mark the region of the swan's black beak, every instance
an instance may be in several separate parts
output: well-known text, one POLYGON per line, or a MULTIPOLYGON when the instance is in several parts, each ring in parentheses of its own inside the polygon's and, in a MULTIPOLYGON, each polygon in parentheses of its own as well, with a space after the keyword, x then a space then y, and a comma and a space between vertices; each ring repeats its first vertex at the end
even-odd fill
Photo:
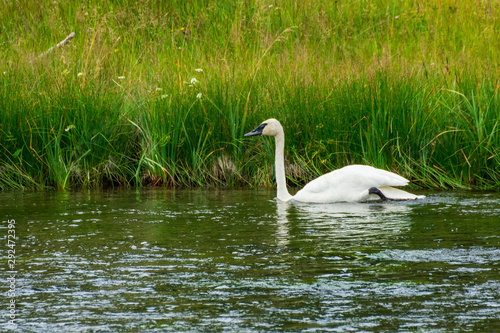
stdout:
POLYGON ((262 123, 262 124, 250 132, 245 134, 244 137, 246 137, 262 135, 262 132, 265 127, 268 124, 266 123, 262 123))

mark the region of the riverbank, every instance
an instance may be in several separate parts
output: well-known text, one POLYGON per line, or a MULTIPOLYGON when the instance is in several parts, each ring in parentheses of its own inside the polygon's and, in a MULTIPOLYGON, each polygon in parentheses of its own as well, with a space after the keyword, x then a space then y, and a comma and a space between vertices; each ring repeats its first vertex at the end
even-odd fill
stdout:
POLYGON ((350 1, 350 5, 310 0, 295 5, 251 2, 213 4, 195 0, 188 6, 180 2, 167 4, 145 1, 131 4, 89 3, 86 7, 68 2, 45 4, 6 3, 1 15, 3 43, 0 53, 0 189, 128 186, 269 186, 273 184, 273 143, 269 140, 245 140, 242 136, 268 117, 278 118, 285 128, 289 183, 300 185, 325 172, 351 163, 362 163, 394 171, 412 180, 413 185, 428 188, 496 188, 500 183, 499 86, 499 4, 429 1, 423 4, 350 1), (68 44, 46 52, 72 32, 76 35, 68 44))

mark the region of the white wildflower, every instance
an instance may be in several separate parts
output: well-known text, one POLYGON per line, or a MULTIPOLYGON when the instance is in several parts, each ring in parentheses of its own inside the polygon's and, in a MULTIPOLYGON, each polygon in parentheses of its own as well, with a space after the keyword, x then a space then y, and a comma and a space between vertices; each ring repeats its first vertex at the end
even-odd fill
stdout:
POLYGON ((193 71, 200 72, 204 71, 200 68, 198 68, 193 71))
POLYGON ((198 93, 196 97, 196 98, 201 99, 202 95, 202 93, 198 93))
POLYGON ((77 74, 78 77, 83 75, 83 73, 81 72, 77 74))
POLYGON ((121 79, 125 79, 125 76, 119 76, 118 79, 123 80, 121 79))
POLYGON ((196 84, 198 82, 196 78, 192 78, 190 82, 192 85, 196 84))

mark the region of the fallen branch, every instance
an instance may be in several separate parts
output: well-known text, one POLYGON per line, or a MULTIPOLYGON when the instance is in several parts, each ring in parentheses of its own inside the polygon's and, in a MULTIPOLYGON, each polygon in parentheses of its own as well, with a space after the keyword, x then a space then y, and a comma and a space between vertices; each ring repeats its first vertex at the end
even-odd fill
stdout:
POLYGON ((70 42, 75 36, 75 34, 76 33, 72 32, 62 41, 55 46, 50 48, 46 51, 38 56, 38 58, 40 58, 54 51, 55 48, 60 48, 64 46, 70 42))

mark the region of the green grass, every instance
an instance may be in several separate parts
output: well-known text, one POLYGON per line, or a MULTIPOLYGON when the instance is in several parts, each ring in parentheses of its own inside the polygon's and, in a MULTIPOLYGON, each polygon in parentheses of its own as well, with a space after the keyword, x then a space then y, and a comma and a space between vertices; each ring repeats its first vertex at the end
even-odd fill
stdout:
POLYGON ((353 163, 363 163, 391 170, 411 179, 415 186, 453 188, 496 188, 500 183, 500 61, 500 2, 494 1, 339 1, 264 2, 260 1, 197 1, 117 1, 76 3, 69 1, 47 2, 5 2, 0 13, 0 189, 55 188, 156 185, 167 186, 257 186, 273 184, 273 144, 270 139, 244 140, 242 136, 270 116, 281 120, 286 132, 289 183, 300 185, 329 170, 353 163), (65 47, 43 54, 73 31, 77 36, 65 47))

